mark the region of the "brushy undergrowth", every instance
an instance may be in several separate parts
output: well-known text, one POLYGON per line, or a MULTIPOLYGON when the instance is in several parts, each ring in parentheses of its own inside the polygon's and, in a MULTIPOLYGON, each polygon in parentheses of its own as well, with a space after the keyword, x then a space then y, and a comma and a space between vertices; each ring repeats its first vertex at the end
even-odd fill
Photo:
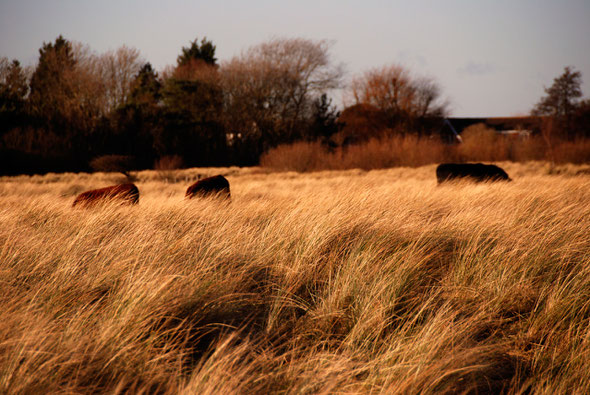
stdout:
POLYGON ((357 168, 368 170, 396 167, 417 167, 444 162, 487 162, 510 161, 514 162, 549 161, 555 164, 584 164, 590 162, 590 139, 582 139, 578 141, 555 141, 550 145, 540 136, 524 139, 502 136, 477 124, 473 130, 468 129, 462 134, 463 144, 449 146, 438 139, 425 137, 421 138, 411 135, 378 139, 374 138, 364 142, 332 149, 318 142, 296 142, 292 144, 281 145, 270 150, 260 157, 260 163, 263 167, 276 170, 305 172, 327 170, 340 170, 357 168))
MULTIPOLYGON (((501 163, 515 182, 474 184, 462 182, 437 187, 432 166, 372 171, 353 170, 311 173, 268 173, 255 169, 206 169, 225 173, 231 184, 232 200, 229 204, 211 199, 184 201, 185 183, 159 180, 156 171, 136 173, 141 202, 135 207, 106 206, 79 210, 70 207, 76 194, 85 189, 109 185, 117 176, 105 174, 0 178, 0 392, 21 393, 151 392, 160 393, 420 393, 493 392, 590 393, 590 177, 582 166, 568 165, 557 170, 539 162, 522 164, 501 163)), ((178 170, 174 180, 190 179, 198 169, 178 170)))

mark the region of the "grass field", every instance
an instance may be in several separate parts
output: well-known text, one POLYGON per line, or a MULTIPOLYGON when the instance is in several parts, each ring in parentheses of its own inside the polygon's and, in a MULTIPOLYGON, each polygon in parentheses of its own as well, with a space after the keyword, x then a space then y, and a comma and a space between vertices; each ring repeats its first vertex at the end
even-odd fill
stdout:
POLYGON ((70 207, 77 193, 121 181, 113 174, 64 174, 0 179, 0 392, 40 393, 132 392, 193 393, 410 393, 479 392, 590 393, 590 177, 586 167, 571 165, 553 168, 542 162, 512 163, 500 163, 515 182, 474 184, 462 182, 437 186, 433 166, 369 171, 354 170, 307 173, 273 173, 258 169, 192 169, 166 173, 150 171, 136 173, 141 202, 132 208, 108 205, 89 210, 70 207), (228 204, 211 199, 184 201, 184 190, 198 174, 226 174, 231 184, 232 202, 228 204))

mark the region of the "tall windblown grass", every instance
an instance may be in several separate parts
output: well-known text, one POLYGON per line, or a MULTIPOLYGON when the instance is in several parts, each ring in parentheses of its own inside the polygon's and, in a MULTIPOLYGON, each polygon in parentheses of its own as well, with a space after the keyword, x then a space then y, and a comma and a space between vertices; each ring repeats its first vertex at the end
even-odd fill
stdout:
MULTIPOLYGON (((394 392, 409 393, 499 392, 590 393, 590 178, 581 166, 563 166, 559 175, 548 174, 546 163, 501 163, 515 182, 436 185, 433 165, 364 172, 360 170, 309 173, 267 173, 259 169, 223 169, 233 188, 231 204, 208 199, 184 201, 185 183, 162 182, 154 171, 136 174, 141 203, 133 207, 107 205, 93 209, 75 209, 70 206, 78 191, 111 183, 110 175, 54 175, 0 179, 0 392, 304 393, 394 392)), ((176 179, 189 176, 195 169, 179 170, 176 179)))
POLYGON ((415 167, 444 162, 467 162, 482 161, 489 162, 506 161, 521 162, 546 160, 559 164, 570 163, 577 164, 590 163, 590 139, 572 142, 556 141, 549 145, 541 136, 524 139, 498 135, 493 131, 475 128, 472 133, 465 133, 462 144, 452 146, 444 144, 436 138, 421 138, 412 135, 398 136, 382 139, 374 139, 358 144, 330 149, 318 142, 299 142, 274 148, 262 155, 260 162, 262 167, 278 170, 289 170, 301 172, 325 170, 340 170, 357 168, 367 170, 388 168, 402 166, 415 167))

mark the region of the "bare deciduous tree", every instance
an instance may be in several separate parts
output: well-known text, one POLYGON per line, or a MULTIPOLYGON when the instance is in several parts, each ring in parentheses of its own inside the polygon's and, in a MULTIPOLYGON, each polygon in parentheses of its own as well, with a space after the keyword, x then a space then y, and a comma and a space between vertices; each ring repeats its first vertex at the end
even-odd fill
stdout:
POLYGON ((102 78, 105 85, 107 104, 109 111, 115 109, 126 102, 132 89, 132 84, 135 77, 145 62, 141 57, 137 49, 123 45, 114 51, 109 51, 99 56, 98 61, 102 78))
POLYGON ((354 78, 349 86, 346 98, 350 105, 366 104, 374 106, 385 113, 390 119, 391 123, 430 117, 441 117, 446 115, 448 104, 442 100, 439 86, 431 78, 414 78, 408 70, 400 65, 394 64, 378 68, 372 69, 354 78))
POLYGON ((221 66, 222 79, 225 96, 224 100, 229 131, 239 133, 249 138, 260 139, 270 146, 281 140, 288 140, 296 137, 298 124, 311 114, 313 101, 323 93, 340 86, 342 71, 340 66, 332 64, 329 53, 331 43, 327 41, 316 41, 299 38, 294 39, 274 39, 251 48, 239 56, 235 57, 221 66))
POLYGON ((353 99, 356 104, 369 104, 374 106, 381 110, 388 111, 396 113, 410 109, 415 93, 415 89, 411 81, 409 73, 406 69, 398 65, 391 65, 370 70, 357 77, 353 78, 349 88, 349 94, 353 99))
POLYGON ((441 99, 441 90, 438 84, 433 79, 426 77, 417 79, 414 83, 415 87, 414 112, 417 117, 425 117, 429 116, 434 117, 445 117, 448 113, 448 102, 441 99))

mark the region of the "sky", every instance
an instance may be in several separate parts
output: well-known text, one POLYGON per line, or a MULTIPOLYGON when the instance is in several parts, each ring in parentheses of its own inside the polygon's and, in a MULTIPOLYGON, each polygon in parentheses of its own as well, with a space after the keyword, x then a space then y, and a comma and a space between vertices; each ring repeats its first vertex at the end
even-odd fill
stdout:
MULTIPOLYGON (((347 80, 367 70, 393 64, 405 66, 415 77, 431 77, 441 88, 443 97, 448 100, 452 116, 467 117, 513 116, 527 114, 565 67, 570 66, 582 73, 582 90, 586 98, 590 97, 590 0, 416 0, 412 1, 384 0, 252 0, 248 1, 226 0, 199 1, 177 0, 156 1, 152 0, 0 0, 0 56, 17 59, 25 65, 34 65, 38 58, 38 51, 44 42, 52 42, 60 34, 69 40, 86 44, 99 53, 125 45, 136 48, 158 70, 175 63, 182 47, 189 46, 193 39, 206 37, 215 44, 218 61, 226 61, 255 45, 274 38, 301 38, 332 41, 330 56, 333 62, 344 66, 347 80)), ((335 103, 341 105, 341 93, 333 92, 335 103)))

